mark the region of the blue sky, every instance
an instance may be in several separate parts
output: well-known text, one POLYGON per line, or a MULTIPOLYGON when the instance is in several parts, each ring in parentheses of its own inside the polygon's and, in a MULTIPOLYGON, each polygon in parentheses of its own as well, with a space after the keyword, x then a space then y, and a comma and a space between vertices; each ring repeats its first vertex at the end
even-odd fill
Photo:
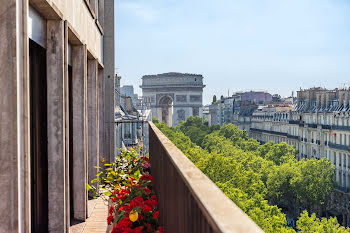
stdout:
POLYGON ((342 87, 350 84, 350 0, 182 0, 116 0, 115 5, 115 26, 116 52, 115 62, 118 74, 122 76, 122 84, 133 84, 137 92, 141 94, 140 86, 142 75, 169 72, 181 72, 202 74, 206 85, 204 92, 204 104, 209 103, 215 93, 218 96, 242 90, 262 90, 287 96, 301 87, 306 88, 317 86, 329 88, 342 87))

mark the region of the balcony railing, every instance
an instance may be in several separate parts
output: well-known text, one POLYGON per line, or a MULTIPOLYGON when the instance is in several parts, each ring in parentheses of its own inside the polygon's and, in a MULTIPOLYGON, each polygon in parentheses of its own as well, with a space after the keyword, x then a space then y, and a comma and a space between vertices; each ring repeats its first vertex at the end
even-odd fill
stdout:
POLYGON ((152 176, 154 180, 155 190, 158 196, 160 213, 164 213, 160 219, 161 225, 165 227, 165 232, 197 233, 222 232, 243 232, 247 233, 252 232, 264 232, 238 207, 208 178, 164 135, 159 130, 151 121, 149 124, 149 145, 152 176))
POLYGON ((317 128, 317 124, 308 124, 308 127, 311 128, 317 128))
POLYGON ((337 149, 339 150, 350 151, 350 147, 349 146, 337 144, 329 142, 328 145, 330 148, 337 149))
POLYGON ((295 135, 288 134, 287 137, 293 139, 299 140, 299 136, 295 136, 295 135))
POLYGON ((333 124, 332 129, 339 130, 350 131, 350 126, 340 126, 334 125, 333 124))
POLYGON ((272 131, 270 130, 266 130, 254 128, 250 128, 251 131, 253 131, 265 133, 278 135, 283 136, 288 136, 288 134, 283 132, 272 131))
POLYGON ((289 124, 299 124, 300 122, 300 120, 289 120, 289 124))
POLYGON ((332 129, 332 126, 330 125, 321 125, 322 129, 332 129))

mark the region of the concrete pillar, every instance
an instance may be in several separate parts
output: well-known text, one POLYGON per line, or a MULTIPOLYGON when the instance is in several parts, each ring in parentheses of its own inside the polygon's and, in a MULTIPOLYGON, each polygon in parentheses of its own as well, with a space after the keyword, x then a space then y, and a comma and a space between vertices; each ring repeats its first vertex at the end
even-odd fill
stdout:
POLYGON ((49 232, 66 232, 65 205, 65 149, 65 120, 64 91, 64 81, 65 77, 64 66, 64 22, 61 20, 47 20, 47 94, 47 114, 48 124, 48 207, 49 211, 48 215, 49 221, 49 232))
POLYGON ((30 140, 29 113, 29 82, 28 63, 29 59, 28 48, 27 22, 28 12, 28 2, 25 0, 20 1, 12 0, 1 1, 0 8, 0 91, 1 95, 0 102, 0 107, 1 111, 0 118, 0 152, 0 185, 2 188, 0 206, 0 232, 30 232, 30 161, 30 153, 29 144, 30 140))
POLYGON ((114 141, 114 68, 115 70, 114 63, 114 0, 104 0, 104 12, 105 16, 103 30, 104 28, 104 63, 105 95, 104 103, 105 109, 105 134, 104 147, 105 157, 110 161, 114 161, 114 154, 115 148, 114 141))
POLYGON ((69 78, 68 65, 70 58, 69 59, 68 45, 69 47, 68 40, 68 24, 66 20, 64 24, 65 29, 64 38, 64 74, 65 72, 64 79, 64 91, 65 125, 65 194, 66 222, 66 231, 69 232, 70 222, 70 186, 69 161, 69 126, 70 122, 69 121, 69 78))
POLYGON ((104 25, 104 16, 103 18, 104 14, 104 0, 99 0, 98 3, 98 21, 99 21, 101 26, 104 25))
POLYGON ((99 134, 98 125, 98 87, 97 83, 98 79, 98 64, 97 60, 88 60, 87 69, 87 78, 88 92, 87 91, 88 98, 88 149, 88 178, 89 184, 94 179, 97 171, 98 170, 94 167, 99 165, 98 152, 99 143, 98 138, 99 134))
POLYGON ((104 73, 102 69, 99 69, 98 72, 98 91, 99 89, 98 96, 98 109, 99 115, 98 119, 99 123, 99 156, 105 156, 104 147, 104 127, 105 129, 104 122, 104 108, 105 110, 104 103, 104 88, 105 90, 104 83, 104 73))
POLYGON ((74 218, 78 220, 85 220, 87 215, 87 192, 86 188, 87 178, 88 131, 87 122, 87 53, 85 44, 72 47, 72 100, 73 118, 72 122, 73 132, 73 155, 73 174, 69 174, 73 176, 73 192, 74 218))

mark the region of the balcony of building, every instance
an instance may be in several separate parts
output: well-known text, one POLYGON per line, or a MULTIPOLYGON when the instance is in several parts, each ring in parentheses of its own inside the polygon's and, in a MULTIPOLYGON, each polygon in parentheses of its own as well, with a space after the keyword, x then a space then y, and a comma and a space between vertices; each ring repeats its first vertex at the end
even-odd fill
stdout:
POLYGON ((339 150, 350 151, 350 147, 346 145, 337 144, 335 143, 329 142, 328 145, 329 147, 335 149, 339 150))
POLYGON ((162 216, 161 222, 165 229, 165 232, 237 232, 263 232, 239 207, 238 207, 207 177, 151 122, 149 125, 149 149, 150 153, 151 169, 154 180, 156 193, 159 198, 159 210, 162 216))
MULTIPOLYGON (((230 232, 264 232, 237 206, 205 175, 151 122, 146 123, 148 128, 146 137, 149 136, 149 149, 151 168, 151 173, 154 183, 154 187, 159 205, 160 216, 159 221, 165 232, 183 233, 230 232)), ((112 228, 107 226, 107 207, 99 199, 89 205, 94 205, 89 214, 90 217, 85 222, 70 228, 70 233, 109 232, 112 228)))

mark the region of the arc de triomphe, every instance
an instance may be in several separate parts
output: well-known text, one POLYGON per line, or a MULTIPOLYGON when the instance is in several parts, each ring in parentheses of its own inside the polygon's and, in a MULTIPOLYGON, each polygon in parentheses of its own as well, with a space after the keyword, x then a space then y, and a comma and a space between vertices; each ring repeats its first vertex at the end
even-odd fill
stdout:
POLYGON ((165 122, 168 126, 176 126, 180 121, 184 121, 190 116, 202 116, 202 97, 204 85, 203 84, 203 76, 196 74, 187 74, 170 72, 172 73, 168 73, 153 75, 146 75, 142 77, 142 83, 141 87, 143 92, 143 99, 144 103, 151 107, 152 116, 158 118, 161 122, 165 122))

